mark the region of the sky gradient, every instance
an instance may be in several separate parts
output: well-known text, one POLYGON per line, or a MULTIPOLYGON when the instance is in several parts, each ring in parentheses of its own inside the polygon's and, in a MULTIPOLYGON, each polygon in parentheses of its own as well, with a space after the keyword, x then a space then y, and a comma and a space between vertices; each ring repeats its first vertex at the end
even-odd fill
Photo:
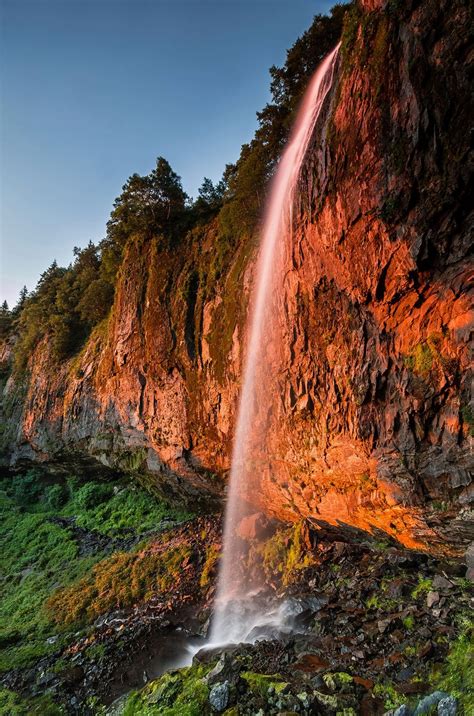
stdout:
POLYGON ((101 240, 114 199, 131 173, 149 173, 158 154, 167 158, 189 195, 195 196, 204 176, 219 180, 226 163, 237 160, 242 142, 250 140, 256 127, 256 113, 269 99, 269 66, 283 64, 286 50, 310 24, 314 14, 327 12, 334 2, 317 0, 0 0, 0 80, 1 104, 0 127, 0 297, 13 306, 23 285, 33 289, 41 273, 55 258, 61 266, 70 264, 73 247, 101 240))

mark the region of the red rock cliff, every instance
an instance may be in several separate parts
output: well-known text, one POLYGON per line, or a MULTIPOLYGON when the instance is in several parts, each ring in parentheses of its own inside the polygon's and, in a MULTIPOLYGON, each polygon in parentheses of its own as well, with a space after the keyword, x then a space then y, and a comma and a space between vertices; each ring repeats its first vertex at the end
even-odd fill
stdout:
MULTIPOLYGON (((346 22, 336 85, 323 122, 317 127, 301 180, 298 214, 284 289, 287 312, 279 414, 269 440, 272 470, 264 455, 251 500, 276 516, 293 519, 302 514, 329 521, 339 520, 366 529, 378 527, 411 545, 432 542, 452 536, 470 538, 468 506, 473 497, 471 481, 469 342, 472 336, 472 296, 469 292, 472 192, 469 79, 473 54, 468 35, 469 6, 461 1, 386 2, 361 0, 346 22), (450 527, 427 508, 442 501, 449 506, 450 527)), ((242 241, 225 278, 210 297, 201 278, 213 254, 214 224, 192 233, 182 251, 172 253, 138 237, 128 244, 109 321, 97 328, 79 357, 52 371, 46 342, 39 346, 30 362, 31 376, 23 389, 10 379, 6 391, 11 460, 85 461, 148 475, 166 492, 194 499, 204 490, 219 494, 228 468, 244 342, 245 315, 254 262, 253 241, 242 241)))

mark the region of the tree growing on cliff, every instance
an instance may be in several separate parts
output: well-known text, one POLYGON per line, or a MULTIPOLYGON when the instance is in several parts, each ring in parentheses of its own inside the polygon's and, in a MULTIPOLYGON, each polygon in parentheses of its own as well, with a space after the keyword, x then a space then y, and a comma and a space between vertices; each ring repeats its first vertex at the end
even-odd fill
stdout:
POLYGON ((187 196, 183 190, 180 177, 173 171, 167 160, 159 156, 156 161, 156 166, 150 174, 142 176, 135 173, 131 176, 123 187, 121 195, 115 200, 113 209, 107 227, 108 238, 122 247, 129 236, 135 233, 140 233, 149 236, 160 234, 170 235, 177 219, 181 218, 185 211, 187 196))
POLYGON ((5 338, 8 334, 11 326, 12 320, 12 314, 8 306, 8 302, 4 301, 0 308, 0 339, 5 338))
POLYGON ((91 242, 84 249, 74 248, 74 262, 67 268, 60 268, 55 261, 41 276, 35 291, 23 298, 23 306, 16 321, 16 327, 19 337, 15 351, 15 365, 17 369, 23 369, 35 347, 43 337, 48 336, 53 357, 59 360, 67 358, 79 348, 87 337, 92 327, 106 317, 112 303, 114 292, 113 284, 101 275, 102 261, 99 248, 91 242))

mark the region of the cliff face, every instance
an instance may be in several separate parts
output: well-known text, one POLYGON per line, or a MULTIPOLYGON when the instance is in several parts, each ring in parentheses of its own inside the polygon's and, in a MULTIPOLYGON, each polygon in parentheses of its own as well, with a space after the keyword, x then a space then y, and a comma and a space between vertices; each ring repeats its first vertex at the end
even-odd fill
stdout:
MULTIPOLYGON (((472 217, 469 211, 472 193, 469 74, 472 70, 472 51, 467 30, 470 20, 468 2, 361 0, 346 23, 336 84, 326 116, 315 133, 301 179, 297 217, 284 288, 285 336, 279 409, 269 440, 269 457, 256 472, 252 502, 276 516, 293 519, 301 515, 368 528, 375 525, 408 544, 433 543, 440 539, 470 538, 466 509, 472 497, 469 442, 473 419, 470 406, 469 350, 473 313, 469 284, 472 217), (429 515, 428 505, 442 502, 450 504, 451 527, 429 515)), ((216 227, 212 223, 194 230, 180 251, 164 250, 158 240, 133 239, 128 245, 110 318, 96 329, 81 354, 62 367, 52 367, 45 341, 31 358, 28 385, 21 387, 10 378, 6 388, 7 433, 12 461, 34 459, 104 465, 149 476, 164 492, 194 499, 204 490, 219 495, 228 469, 243 353, 245 319, 254 263, 254 241, 241 241, 225 277, 210 293, 204 280, 215 250, 216 227)))

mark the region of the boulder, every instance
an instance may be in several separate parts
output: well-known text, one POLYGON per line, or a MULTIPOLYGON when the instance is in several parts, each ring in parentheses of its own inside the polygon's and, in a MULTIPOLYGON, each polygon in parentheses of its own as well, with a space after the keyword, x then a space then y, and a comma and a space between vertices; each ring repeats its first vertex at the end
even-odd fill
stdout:
POLYGON ((230 685, 228 681, 223 681, 225 682, 215 684, 211 690, 209 696, 209 702, 211 706, 215 711, 220 712, 224 711, 227 707, 229 703, 230 697, 230 685))

